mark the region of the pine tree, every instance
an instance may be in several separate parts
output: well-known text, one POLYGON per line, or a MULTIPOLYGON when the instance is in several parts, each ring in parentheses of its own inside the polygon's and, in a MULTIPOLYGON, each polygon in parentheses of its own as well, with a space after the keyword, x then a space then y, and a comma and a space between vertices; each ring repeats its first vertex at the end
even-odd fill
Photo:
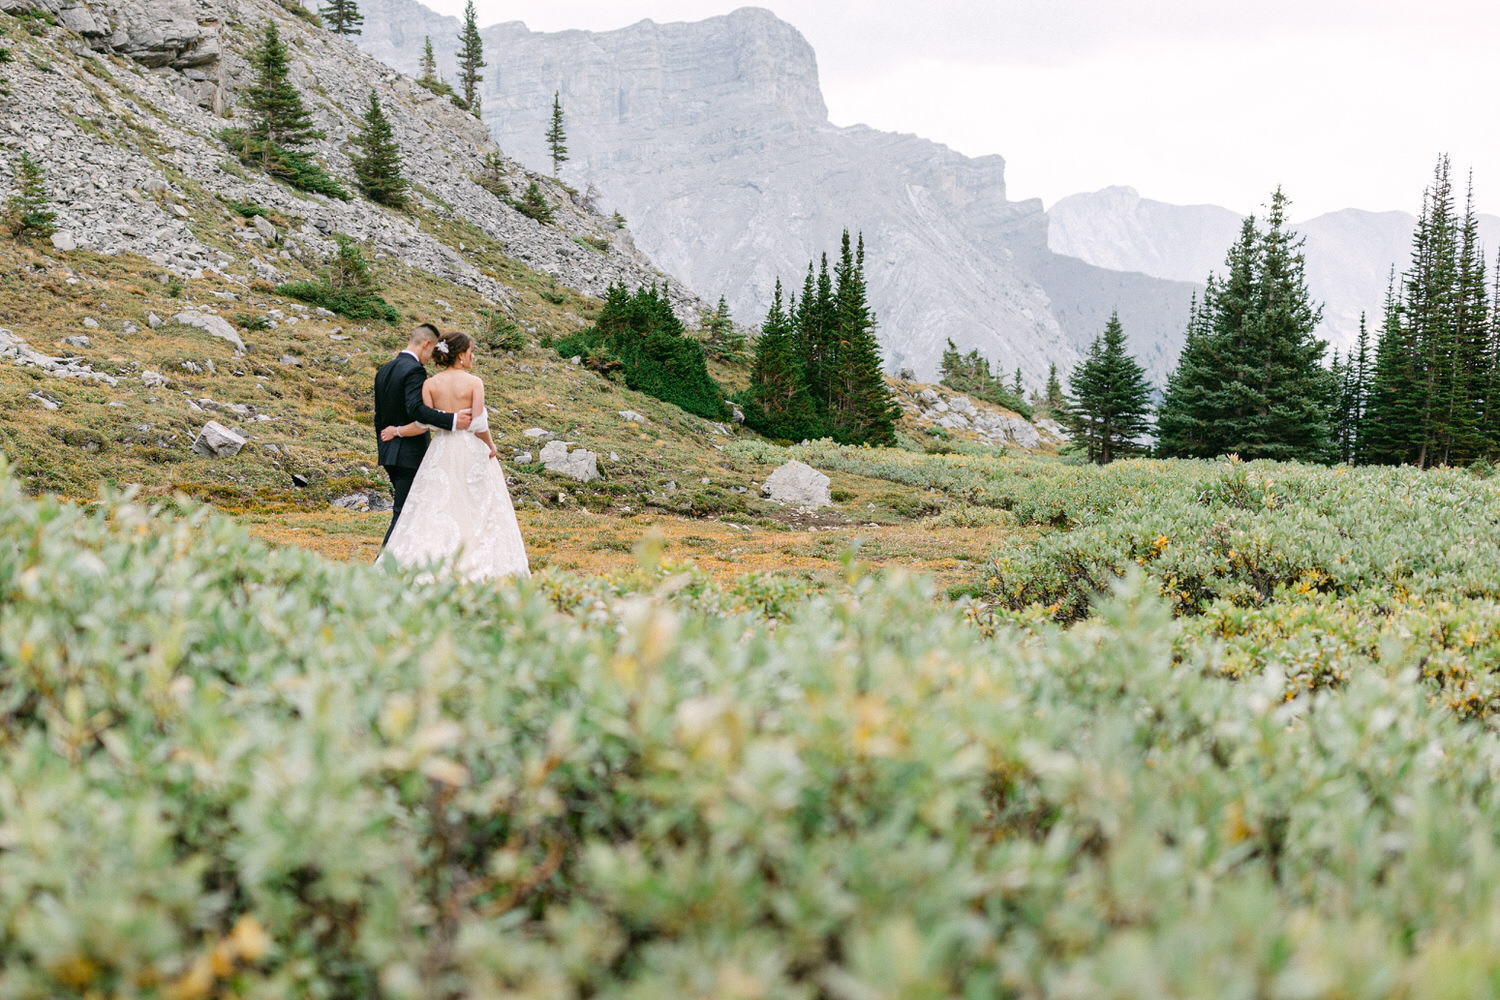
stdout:
POLYGON ((303 103, 299 92, 290 80, 289 50, 281 40, 275 20, 268 20, 260 44, 247 52, 247 59, 255 75, 244 97, 249 120, 242 133, 245 139, 259 148, 251 151, 260 155, 263 168, 272 168, 278 151, 298 148, 325 137, 325 133, 315 127, 310 113, 303 103))
POLYGON ((436 62, 430 36, 424 36, 424 51, 421 61, 421 74, 417 81, 427 87, 439 83, 436 62))
POLYGON ((555 92, 551 121, 545 136, 551 155, 554 179, 557 177, 560 165, 569 159, 564 126, 564 115, 560 100, 560 92, 555 92))
POLYGON ((783 308, 781 282, 777 279, 772 304, 756 341, 750 388, 742 397, 746 423, 752 429, 770 438, 795 441, 822 438, 827 431, 808 392, 796 335, 791 318, 783 308))
POLYGON ((374 88, 369 92, 369 103, 360 128, 352 141, 361 153, 352 155, 350 159, 362 190, 372 200, 390 207, 401 208, 407 203, 406 192, 409 182, 401 176, 401 154, 391 126, 384 114, 374 88))
POLYGON ((864 271, 865 250, 861 233, 856 251, 851 253, 849 232, 844 230, 839 262, 836 268, 837 286, 833 294, 835 341, 837 347, 828 369, 828 415, 836 439, 844 443, 895 444, 895 421, 900 413, 885 382, 878 342, 874 334, 876 322, 868 307, 864 271))
POLYGON ((1273 193, 1264 231, 1253 216, 1245 219, 1239 239, 1229 251, 1225 278, 1210 282, 1200 305, 1195 303, 1184 349, 1166 392, 1158 422, 1159 450, 1164 455, 1210 456, 1235 452, 1245 458, 1324 461, 1334 445, 1330 425, 1337 387, 1321 361, 1327 345, 1313 336, 1322 312, 1310 302, 1305 280, 1302 240, 1287 229, 1286 198, 1279 189, 1273 193))
POLYGON ((722 294, 715 310, 705 310, 700 319, 700 328, 704 337, 705 349, 710 356, 732 360, 744 355, 746 340, 744 334, 736 330, 732 318, 726 299, 722 294))
POLYGON ((459 37, 458 55, 459 81, 465 106, 476 117, 481 117, 481 98, 479 86, 483 78, 479 70, 487 65, 483 57, 483 43, 477 25, 477 14, 473 0, 468 0, 464 14, 464 22, 459 37))
POLYGON ((1018 397, 1022 396, 1024 392, 1024 385, 1021 367, 1017 367, 1014 373, 1011 388, 1011 392, 1018 397))
POLYGON ((1060 413, 1066 408, 1066 403, 1057 371, 1056 363, 1050 363, 1048 375, 1042 400, 1043 405, 1054 413, 1060 413))
POLYGON ((839 346, 838 324, 833 282, 826 253, 822 255, 820 268, 815 272, 811 261, 795 320, 809 391, 821 413, 827 413, 831 410, 834 379, 838 364, 839 346))
POLYGON ((544 224, 550 224, 553 220, 553 209, 546 201, 537 182, 533 179, 529 184, 521 199, 514 204, 517 210, 528 217, 544 224))
POLYGON ((342 35, 360 35, 363 18, 355 0, 327 0, 327 4, 318 8, 318 14, 330 31, 342 35))
POLYGON ((5 217, 10 236, 18 241, 47 238, 56 232, 56 214, 51 208, 45 185, 45 172, 24 150, 16 162, 14 173, 15 192, 7 202, 5 217))
POLYGON ((1084 443, 1090 461, 1102 464, 1144 450, 1144 439, 1150 432, 1150 384, 1141 365, 1128 353, 1125 337, 1116 312, 1111 316, 1102 335, 1094 340, 1087 357, 1070 375, 1069 384, 1073 402, 1069 418, 1076 438, 1084 443))

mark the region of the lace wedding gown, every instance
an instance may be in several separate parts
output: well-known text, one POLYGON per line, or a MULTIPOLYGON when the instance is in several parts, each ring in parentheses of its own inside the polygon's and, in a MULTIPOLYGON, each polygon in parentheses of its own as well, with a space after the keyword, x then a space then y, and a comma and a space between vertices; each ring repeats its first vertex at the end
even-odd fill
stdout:
POLYGON ((431 430, 432 436, 394 531, 378 560, 393 559, 401 566, 423 568, 441 575, 448 571, 466 580, 530 575, 526 551, 500 462, 490 460, 487 446, 475 435, 488 429, 487 414, 480 413, 467 431, 431 430))

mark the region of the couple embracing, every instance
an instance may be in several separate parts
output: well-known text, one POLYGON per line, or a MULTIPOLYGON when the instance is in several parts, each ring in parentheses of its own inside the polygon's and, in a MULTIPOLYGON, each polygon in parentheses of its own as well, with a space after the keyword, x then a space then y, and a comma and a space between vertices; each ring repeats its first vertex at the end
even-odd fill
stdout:
POLYGON ((483 381, 472 373, 475 346, 472 337, 460 332, 441 333, 429 323, 416 327, 405 350, 380 368, 375 379, 375 426, 379 434, 379 462, 389 476, 393 491, 393 515, 377 562, 389 558, 406 567, 447 568, 462 579, 477 580, 508 576, 529 577, 529 564, 507 485, 489 429, 483 381), (429 378, 424 365, 434 362, 439 372, 429 378))

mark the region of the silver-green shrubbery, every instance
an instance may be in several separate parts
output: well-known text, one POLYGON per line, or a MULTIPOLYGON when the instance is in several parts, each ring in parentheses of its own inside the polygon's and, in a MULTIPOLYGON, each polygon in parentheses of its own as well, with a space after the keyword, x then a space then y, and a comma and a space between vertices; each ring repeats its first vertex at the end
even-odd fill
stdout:
POLYGON ((1082 625, 973 626, 979 608, 940 604, 921 581, 865 578, 811 597, 763 579, 725 590, 672 567, 646 566, 630 581, 543 577, 522 587, 454 587, 267 547, 203 510, 150 511, 120 496, 86 507, 27 497, 0 467, 0 995, 8 997, 941 997, 1464 997, 1484 994, 1500 975, 1500 924, 1491 917, 1500 874, 1500 744, 1485 725, 1461 721, 1420 682, 1422 662, 1398 639, 1335 685, 1287 700, 1288 664, 1272 650, 1239 680, 1225 676, 1221 641, 1186 628, 1139 565, 1082 625))

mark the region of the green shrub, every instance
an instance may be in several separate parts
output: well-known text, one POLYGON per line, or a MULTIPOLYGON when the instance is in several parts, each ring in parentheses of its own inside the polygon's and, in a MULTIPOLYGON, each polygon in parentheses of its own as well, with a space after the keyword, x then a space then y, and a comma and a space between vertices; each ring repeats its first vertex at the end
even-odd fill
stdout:
POLYGON ((309 304, 316 305, 353 320, 382 320, 393 324, 399 321, 400 314, 381 297, 370 266, 358 244, 345 234, 333 234, 336 250, 320 282, 304 281, 285 283, 276 287, 277 293, 298 299, 309 304))
POLYGON ((346 201, 351 199, 350 192, 317 161, 307 155, 271 144, 250 136, 240 129, 224 129, 219 132, 219 138, 246 164, 287 182, 297 189, 346 201))
MULTIPOLYGON (((1217 641, 1187 632, 1139 579, 1116 587, 1090 621, 1066 631, 1039 621, 989 640, 920 581, 860 579, 822 595, 767 577, 722 589, 645 549, 638 571, 599 581, 548 573, 525 584, 456 585, 265 546, 228 521, 188 507, 157 515, 118 495, 92 507, 28 498, 0 466, 0 979, 12 996, 1187 997, 1484 996, 1500 964, 1489 886, 1500 880, 1500 798, 1491 789, 1498 737, 1435 695, 1420 659, 1441 646, 1448 665, 1493 664, 1500 622, 1493 608, 1411 608, 1405 625, 1456 631, 1342 659, 1348 679, 1288 701, 1282 676, 1226 677, 1217 641)), ((1303 656, 1317 631, 1223 619, 1303 656)), ((1354 622, 1378 608, 1324 604, 1323 623, 1374 638, 1354 622)))
POLYGON ((553 208, 546 200, 536 181, 532 180, 521 198, 511 203, 519 212, 536 221, 550 225, 553 221, 553 208))
POLYGON ((687 411, 714 421, 724 418, 724 393, 708 374, 702 345, 687 337, 665 293, 643 287, 632 297, 621 285, 612 286, 596 325, 552 343, 560 357, 582 356, 589 359, 590 367, 603 371, 618 365, 629 387, 678 406, 687 411))

